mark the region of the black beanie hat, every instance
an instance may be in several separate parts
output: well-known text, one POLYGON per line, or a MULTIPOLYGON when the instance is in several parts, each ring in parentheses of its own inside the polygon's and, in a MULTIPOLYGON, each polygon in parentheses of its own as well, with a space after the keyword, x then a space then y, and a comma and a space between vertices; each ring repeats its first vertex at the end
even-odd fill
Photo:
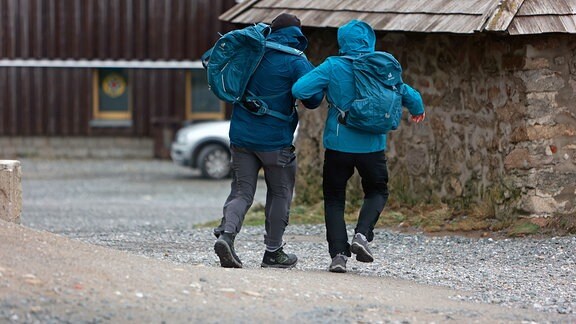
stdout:
POLYGON ((291 14, 285 13, 283 13, 279 15, 272 21, 271 26, 272 31, 274 31, 285 27, 294 26, 301 27, 301 23, 299 18, 296 16, 291 14))

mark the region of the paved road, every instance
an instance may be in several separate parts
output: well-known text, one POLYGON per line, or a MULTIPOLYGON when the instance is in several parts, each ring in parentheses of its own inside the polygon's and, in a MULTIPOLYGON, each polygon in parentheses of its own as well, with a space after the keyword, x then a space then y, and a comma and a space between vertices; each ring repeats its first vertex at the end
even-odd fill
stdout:
MULTIPOLYGON (((222 206, 229 191, 229 180, 214 181, 202 179, 197 172, 174 165, 170 160, 48 160, 22 159, 22 171, 23 203, 22 224, 32 228, 46 230, 57 233, 76 232, 99 232, 111 230, 120 231, 149 226, 159 228, 188 228, 193 225, 220 218, 222 206)), ((265 184, 261 179, 254 203, 263 203, 265 195, 265 184)))

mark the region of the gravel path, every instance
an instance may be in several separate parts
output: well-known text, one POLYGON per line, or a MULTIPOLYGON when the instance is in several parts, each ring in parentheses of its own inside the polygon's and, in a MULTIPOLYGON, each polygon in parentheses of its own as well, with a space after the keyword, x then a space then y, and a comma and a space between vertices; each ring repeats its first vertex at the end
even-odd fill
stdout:
MULTIPOLYGON (((162 256, 155 258, 98 246, 44 231, 37 231, 21 226, 0 221, 0 323, 218 323, 446 323, 573 323, 576 318, 571 314, 546 313, 533 310, 460 300, 471 293, 438 286, 418 284, 411 280, 396 279, 388 275, 382 277, 370 275, 360 267, 348 274, 333 274, 313 266, 308 269, 305 261, 295 270, 257 268, 258 255, 254 253, 249 265, 243 269, 224 269, 211 262, 208 254, 194 253, 206 257, 205 263, 191 264, 192 260, 175 262, 159 260, 183 254, 170 252, 176 236, 169 234, 152 251, 166 251, 162 256)), ((299 237, 292 233, 292 241, 311 240, 314 236, 299 237)), ((121 242, 133 243, 132 235, 121 237, 121 242)), ((201 244, 194 240, 195 250, 202 251, 201 244)))
MULTIPOLYGON (((128 252, 181 267, 195 265, 205 269, 221 269, 213 250, 214 239, 209 228, 196 229, 193 225, 218 218, 229 187, 228 181, 215 182, 198 179, 195 173, 177 168, 168 161, 49 161, 23 160, 24 211, 22 217, 23 226, 58 234, 85 242, 128 252)), ((498 240, 487 238, 467 238, 454 236, 432 237, 421 234, 404 234, 386 230, 378 230, 371 247, 376 259, 374 263, 364 264, 349 259, 348 268, 354 278, 382 278, 383 283, 389 280, 408 280, 412 282, 456 289, 464 292, 452 298, 479 304, 498 305, 515 310, 535 311, 540 314, 549 314, 555 323, 559 315, 567 323, 576 323, 576 236, 540 239, 524 238, 498 240)), ((298 269, 313 277, 325 275, 329 260, 323 225, 297 226, 290 225, 286 234, 286 251, 299 255, 298 269)), ((259 275, 261 258, 263 251, 263 227, 245 227, 236 239, 236 251, 244 263, 243 276, 259 275)), ((261 185, 256 200, 264 198, 261 185)), ((297 272, 291 272, 295 278, 300 278, 297 272)), ((7 309, 0 307, 0 313, 7 309)))
MULTIPOLYGON (((546 239, 512 239, 496 240, 488 238, 476 239, 450 236, 442 237, 431 237, 419 234, 403 234, 379 229, 371 246, 375 256, 375 262, 371 264, 360 263, 354 260, 348 260, 349 271, 365 276, 376 276, 411 280, 419 283, 444 286, 468 292, 469 296, 458 296, 463 300, 521 308, 528 308, 544 312, 576 315, 576 237, 557 237, 546 239)), ((177 263, 218 266, 218 260, 212 249, 214 241, 209 229, 170 230, 146 227, 131 232, 90 234, 70 233, 65 234, 87 242, 177 263)), ((323 225, 309 226, 289 226, 285 238, 287 243, 285 251, 299 255, 298 270, 326 271, 329 261, 323 225)), ((245 227, 236 240, 236 249, 246 268, 259 268, 263 251, 263 229, 259 227, 245 227)))

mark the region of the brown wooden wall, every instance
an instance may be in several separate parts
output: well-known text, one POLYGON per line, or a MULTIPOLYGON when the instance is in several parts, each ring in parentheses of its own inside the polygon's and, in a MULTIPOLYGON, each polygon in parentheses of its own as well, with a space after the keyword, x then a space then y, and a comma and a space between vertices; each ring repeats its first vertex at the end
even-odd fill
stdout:
POLYGON ((0 58, 95 59, 163 59, 188 60, 197 59, 218 37, 217 33, 229 29, 230 25, 219 22, 217 17, 235 4, 235 0, 0 0, 0 58))
POLYGON ((22 68, 12 68, 0 67, 0 131, 0 135, 75 135, 86 134, 88 130, 88 122, 92 97, 87 95, 92 92, 91 69, 22 68))
MULTIPOLYGON (((218 33, 232 29, 232 25, 220 23, 217 16, 237 3, 232 0, 0 0, 0 59, 71 59, 106 60, 197 60, 204 51, 209 48, 218 37, 218 33)), ((152 136, 155 120, 185 120, 185 71, 173 69, 128 69, 132 96, 132 127, 122 128, 94 128, 89 125, 92 118, 93 104, 92 68, 42 68, 0 67, 0 136, 36 136, 113 135, 152 136)))
POLYGON ((155 121, 168 120, 185 120, 185 71, 172 69, 136 69, 128 70, 132 89, 132 127, 124 128, 102 128, 88 127, 92 116, 93 96, 92 70, 85 68, 9 68, 1 67, 0 72, 0 136, 38 136, 42 135, 55 136, 84 135, 127 135, 144 136, 151 135, 155 121))

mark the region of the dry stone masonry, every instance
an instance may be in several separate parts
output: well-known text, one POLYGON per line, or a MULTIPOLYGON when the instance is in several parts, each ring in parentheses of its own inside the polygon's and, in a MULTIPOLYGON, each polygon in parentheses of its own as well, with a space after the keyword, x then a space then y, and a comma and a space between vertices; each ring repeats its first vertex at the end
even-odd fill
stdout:
POLYGON ((392 158, 397 159, 396 168, 406 164, 406 169, 415 179, 414 189, 425 188, 444 199, 464 202, 477 200, 493 203, 496 213, 515 213, 522 215, 543 217, 555 215, 576 213, 576 40, 569 36, 539 36, 514 38, 490 35, 472 36, 427 36, 421 37, 385 37, 382 42, 394 52, 398 49, 406 70, 407 79, 423 93, 429 112, 429 119, 426 128, 405 127, 391 138, 392 158))
MULTIPOLYGON (((513 37, 493 34, 462 35, 412 34, 390 33, 378 35, 377 48, 390 52, 398 58, 405 69, 404 79, 422 93, 427 109, 427 120, 421 125, 409 125, 406 114, 401 128, 389 135, 387 154, 392 181, 401 181, 401 187, 420 199, 445 201, 454 206, 468 206, 473 203, 488 206, 487 210, 497 217, 512 215, 527 217, 544 217, 560 215, 576 215, 576 37, 568 35, 544 35, 513 37)), ((311 50, 309 56, 318 63, 325 57, 337 53, 336 44, 325 41, 336 37, 328 31, 312 33, 310 38, 311 50)), ((302 128, 313 124, 320 128, 317 117, 304 114, 301 133, 318 135, 313 132, 302 132, 302 128)))
POLYGON ((420 130, 405 126, 392 142, 399 164, 408 166, 407 170, 422 183, 414 188, 428 187, 445 199, 457 201, 477 200, 494 203, 495 213, 515 213, 520 215, 544 217, 561 214, 576 214, 576 40, 570 36, 548 35, 518 37, 514 38, 494 35, 466 36, 428 36, 418 39, 414 37, 385 37, 383 41, 391 50, 400 49, 408 80, 417 86, 425 96, 430 118, 427 128, 420 130), (419 173, 409 165, 423 163, 429 168, 419 173), (428 152, 422 156, 414 152, 428 152), (420 143, 413 143, 416 137, 420 143))

